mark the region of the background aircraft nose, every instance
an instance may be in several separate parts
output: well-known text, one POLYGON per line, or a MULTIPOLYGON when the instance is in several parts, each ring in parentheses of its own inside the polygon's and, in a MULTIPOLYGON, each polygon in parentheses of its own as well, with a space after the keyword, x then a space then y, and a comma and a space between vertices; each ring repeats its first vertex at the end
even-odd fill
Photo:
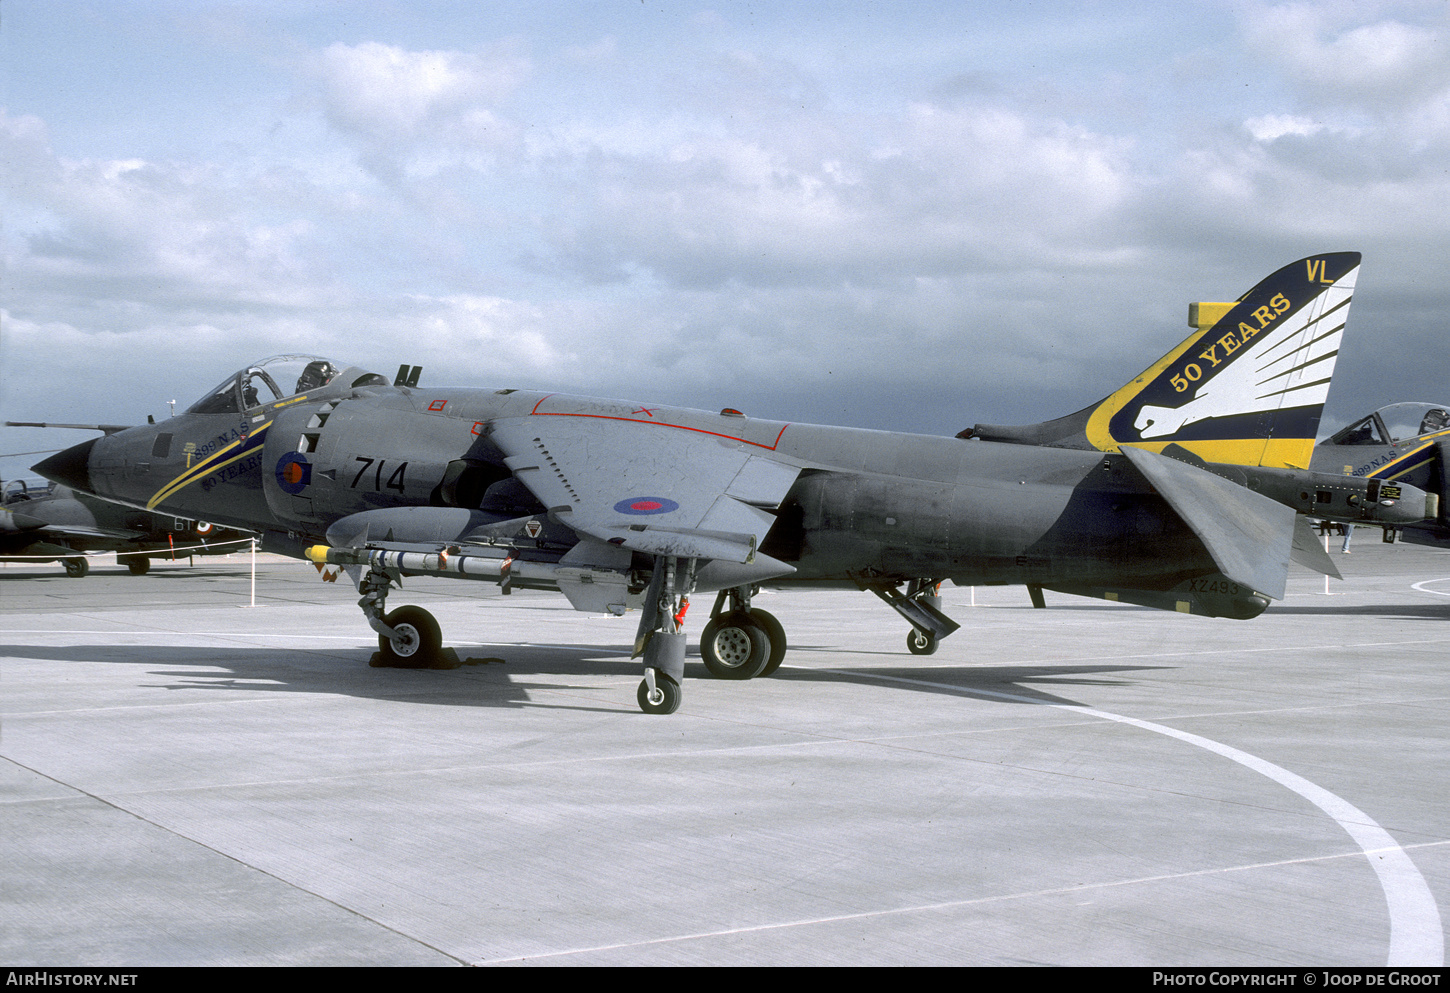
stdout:
POLYGON ((99 439, 92 439, 64 450, 31 467, 33 471, 52 481, 79 491, 88 493, 93 492, 88 467, 89 457, 93 448, 99 439))

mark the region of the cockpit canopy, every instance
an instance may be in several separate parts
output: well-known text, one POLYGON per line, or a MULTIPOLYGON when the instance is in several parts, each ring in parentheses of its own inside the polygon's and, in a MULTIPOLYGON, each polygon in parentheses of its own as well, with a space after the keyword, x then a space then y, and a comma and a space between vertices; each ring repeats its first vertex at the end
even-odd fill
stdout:
MULTIPOLYGON (((329 384, 344 372, 344 367, 320 356, 301 354, 282 354, 265 359, 230 376, 189 408, 187 413, 208 414, 237 413, 303 394, 329 384)), ((386 385, 388 381, 384 377, 353 368, 348 370, 355 380, 351 385, 386 385)))
POLYGON ((1389 405, 1350 425, 1330 438, 1328 444, 1339 446, 1385 446, 1402 443, 1427 435, 1450 430, 1450 405, 1419 402, 1404 402, 1389 405))
POLYGON ((30 479, 31 480, 16 479, 5 482, 0 500, 6 506, 44 497, 52 493, 56 484, 50 481, 30 479))

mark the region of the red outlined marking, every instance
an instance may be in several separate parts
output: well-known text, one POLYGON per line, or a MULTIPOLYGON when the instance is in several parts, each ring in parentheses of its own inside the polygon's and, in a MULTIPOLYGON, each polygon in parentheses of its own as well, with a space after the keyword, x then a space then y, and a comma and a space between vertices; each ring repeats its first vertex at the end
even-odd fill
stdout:
POLYGON ((771 444, 753 441, 742 437, 688 426, 625 416, 581 413, 564 411, 560 412, 540 411, 538 407, 555 394, 550 394, 541 398, 531 411, 531 416, 547 416, 570 417, 610 420, 649 425, 698 433, 739 442, 771 451, 777 450, 786 429, 792 425, 788 423, 784 424, 771 444))
POLYGON ((443 411, 449 401, 445 399, 443 400, 435 400, 431 402, 428 407, 428 411, 443 411))
POLYGON ((475 421, 472 426, 471 430, 471 434, 475 436, 480 435, 486 422, 482 421, 475 421))

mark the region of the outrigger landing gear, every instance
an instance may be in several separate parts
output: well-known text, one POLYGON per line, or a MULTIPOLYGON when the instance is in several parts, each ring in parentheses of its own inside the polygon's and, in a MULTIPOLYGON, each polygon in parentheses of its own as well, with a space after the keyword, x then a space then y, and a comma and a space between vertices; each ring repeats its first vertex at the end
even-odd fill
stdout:
POLYGON ((636 694, 641 711, 650 714, 673 714, 681 704, 686 639, 683 622, 695 580, 695 559, 684 560, 669 556, 657 556, 650 584, 645 595, 633 657, 644 656, 644 678, 636 694))
POLYGON ((750 600, 756 588, 743 586, 719 591, 710 619, 702 632, 700 645, 702 659, 710 673, 717 678, 743 680, 772 674, 782 663, 787 646, 784 630, 777 619, 766 611, 750 607, 750 600))
POLYGON ((358 586, 363 595, 359 602, 370 626, 377 632, 382 666, 406 668, 424 668, 435 664, 441 650, 441 630, 433 615, 419 606, 407 605, 385 614, 387 596, 393 581, 386 572, 372 568, 358 586))
POLYGON ((894 585, 867 587, 886 602, 913 626, 906 639, 907 649, 914 655, 931 655, 937 650, 940 640, 959 629, 960 625, 941 612, 940 580, 928 579, 909 580, 905 594, 894 585))

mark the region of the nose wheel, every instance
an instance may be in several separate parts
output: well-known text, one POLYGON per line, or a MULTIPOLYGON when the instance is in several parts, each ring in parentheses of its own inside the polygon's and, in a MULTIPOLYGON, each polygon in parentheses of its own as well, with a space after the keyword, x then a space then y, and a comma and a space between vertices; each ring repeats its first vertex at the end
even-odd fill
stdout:
POLYGON ((392 630, 391 634, 379 633, 378 639, 383 665, 407 668, 422 668, 433 664, 441 649, 441 630, 435 618, 427 611, 417 606, 409 605, 398 608, 385 616, 384 621, 392 630))

